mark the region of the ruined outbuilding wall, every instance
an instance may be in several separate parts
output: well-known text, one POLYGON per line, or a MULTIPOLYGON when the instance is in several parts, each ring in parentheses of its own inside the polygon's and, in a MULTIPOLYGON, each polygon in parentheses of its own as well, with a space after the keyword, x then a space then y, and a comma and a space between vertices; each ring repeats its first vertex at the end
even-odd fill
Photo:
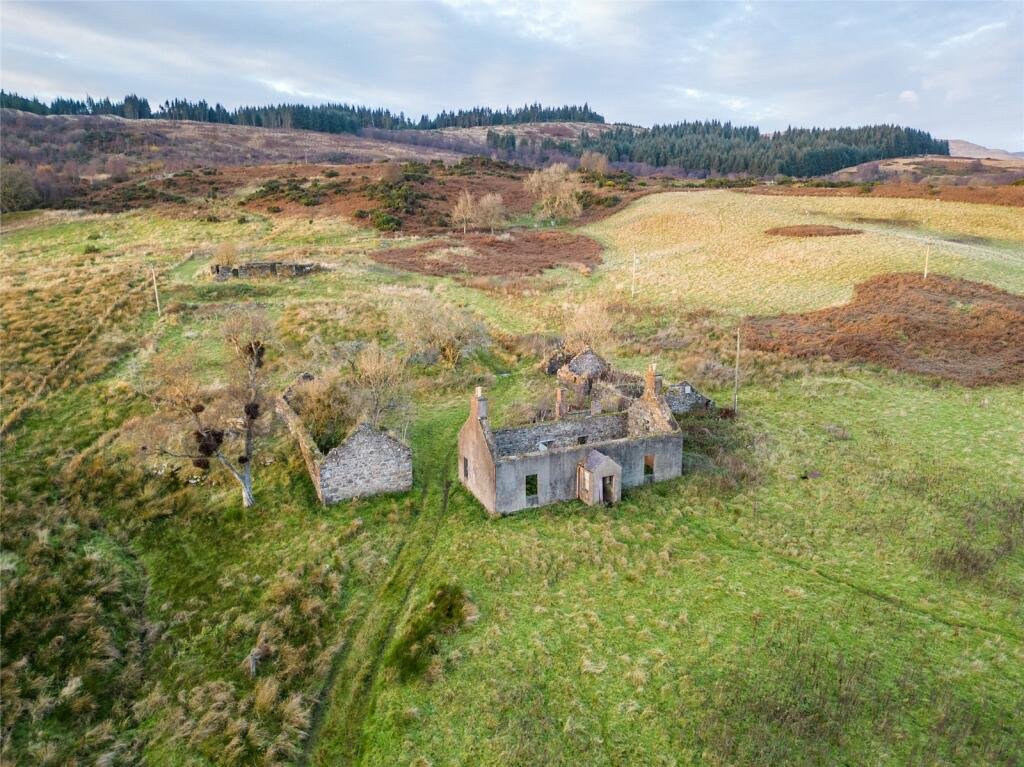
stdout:
POLYGON ((244 279, 281 276, 290 277, 303 276, 320 270, 320 265, 313 263, 304 263, 269 261, 262 261, 258 262, 248 262, 232 266, 215 264, 210 266, 211 275, 215 281, 223 281, 229 279, 244 279))
POLYGON ((332 449, 325 457, 320 467, 320 482, 323 501, 328 504, 356 497, 408 491, 413 484, 412 450, 398 440, 364 423, 340 445, 332 449))
POLYGON ((321 503, 326 503, 322 490, 320 469, 324 457, 298 415, 288 402, 286 398, 287 394, 278 397, 275 403, 275 409, 285 422, 289 430, 297 442, 315 489, 318 498, 321 503))
POLYGON ((413 475, 412 452, 410 448, 395 438, 364 423, 357 428, 345 441, 324 455, 313 440, 300 417, 288 402, 286 393, 275 402, 275 409, 279 413, 297 442, 318 498, 325 505, 356 497, 362 497, 383 493, 402 492, 411 489, 413 475))

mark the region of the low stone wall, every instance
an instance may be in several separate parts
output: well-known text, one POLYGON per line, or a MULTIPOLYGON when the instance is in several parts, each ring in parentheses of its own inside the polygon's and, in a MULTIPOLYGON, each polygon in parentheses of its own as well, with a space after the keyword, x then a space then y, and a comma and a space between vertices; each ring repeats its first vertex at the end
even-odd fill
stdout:
POLYGON ((322 504, 326 503, 322 487, 321 474, 321 466, 325 458, 312 438, 299 416, 287 401, 287 393, 277 398, 275 405, 275 409, 285 422, 291 434, 295 437, 314 486, 318 498, 322 504))
POLYGON ((274 277, 295 277, 302 276, 319 271, 321 268, 319 264, 270 261, 264 262, 247 262, 233 266, 219 265, 210 265, 210 273, 214 280, 221 281, 232 279, 244 279, 274 277))

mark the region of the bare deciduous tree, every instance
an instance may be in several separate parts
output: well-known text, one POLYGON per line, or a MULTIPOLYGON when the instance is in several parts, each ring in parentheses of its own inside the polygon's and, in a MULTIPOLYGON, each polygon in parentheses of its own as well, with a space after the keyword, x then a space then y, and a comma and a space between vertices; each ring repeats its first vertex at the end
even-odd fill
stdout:
POLYGON ((405 375, 405 360, 385 350, 374 340, 359 353, 355 365, 355 381, 363 407, 365 417, 375 429, 380 426, 385 414, 397 406, 402 396, 402 391, 405 375))
POLYGON ((216 463, 240 485, 244 508, 255 504, 253 489, 253 467, 257 444, 267 412, 264 359, 272 328, 265 314, 257 310, 241 310, 229 316, 224 326, 224 339, 231 354, 230 369, 232 380, 226 387, 211 391, 200 386, 193 365, 187 360, 159 360, 153 365, 150 398, 157 407, 157 420, 149 434, 159 442, 158 451, 160 455, 189 460, 197 469, 208 470, 216 463))
POLYGON ((614 323, 605 305, 597 300, 580 304, 565 317, 564 346, 571 353, 577 353, 588 347, 595 349, 607 348, 612 340, 614 332, 614 323))
POLYGON ((451 218, 454 224, 462 226, 464 235, 466 233, 468 225, 472 223, 476 220, 477 213, 475 201, 469 191, 464 189, 460 194, 456 203, 453 209, 451 218))
POLYGON ((609 162, 607 157, 603 154, 589 150, 585 150, 580 157, 580 168, 584 169, 603 176, 607 175, 609 167, 609 162))
POLYGON ((557 163, 546 168, 536 171, 528 176, 524 183, 528 192, 537 197, 540 215, 553 219, 558 218, 574 218, 580 215, 582 209, 576 195, 580 188, 578 179, 573 175, 565 163, 557 163))
POLYGON ((477 207, 477 222, 483 228, 489 228, 493 235, 494 229, 503 225, 506 219, 506 212, 502 196, 496 193, 489 193, 482 196, 477 207))

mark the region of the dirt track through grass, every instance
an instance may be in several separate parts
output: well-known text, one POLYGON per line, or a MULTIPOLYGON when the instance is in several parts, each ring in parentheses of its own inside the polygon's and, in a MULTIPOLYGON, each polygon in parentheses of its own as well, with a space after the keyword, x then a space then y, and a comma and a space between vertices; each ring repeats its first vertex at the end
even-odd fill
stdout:
MULTIPOLYGON (((335 765, 358 765, 363 749, 362 726, 367 717, 372 716, 374 705, 374 690, 385 654, 392 641, 401 617, 406 613, 412 592, 417 585, 447 511, 452 479, 447 471, 452 454, 450 446, 439 459, 436 453, 431 455, 423 469, 424 478, 421 492, 420 511, 407 535, 399 545, 390 574, 356 621, 355 633, 336 659, 329 678, 318 701, 299 764, 335 765), (331 738, 324 752, 319 751, 325 728, 330 730, 331 738), (439 502, 431 503, 437 489, 440 493, 439 502), (352 649, 360 651, 353 656, 352 649)), ((445 445, 444 440, 431 439, 430 444, 445 445)))

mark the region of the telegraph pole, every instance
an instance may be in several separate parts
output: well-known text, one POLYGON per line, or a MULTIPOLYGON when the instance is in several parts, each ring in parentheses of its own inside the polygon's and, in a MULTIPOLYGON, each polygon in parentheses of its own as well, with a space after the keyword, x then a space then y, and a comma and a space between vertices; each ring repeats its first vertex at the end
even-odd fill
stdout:
POLYGON ((155 299, 158 316, 158 320, 162 318, 162 313, 155 269, 151 264, 150 268, 155 299))
POLYGON ((738 414, 738 392, 740 368, 740 336, 741 320, 736 329, 736 348, 734 372, 733 412, 738 414))

